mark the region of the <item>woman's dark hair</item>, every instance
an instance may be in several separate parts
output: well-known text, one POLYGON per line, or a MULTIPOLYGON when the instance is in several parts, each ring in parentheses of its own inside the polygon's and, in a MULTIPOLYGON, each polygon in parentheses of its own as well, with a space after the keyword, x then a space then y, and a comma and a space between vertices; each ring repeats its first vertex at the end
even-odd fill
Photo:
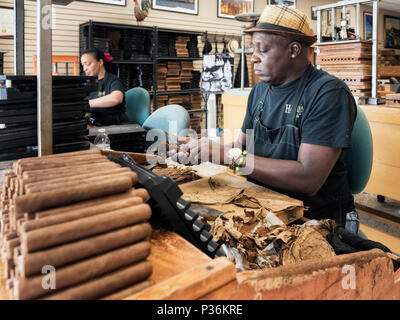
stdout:
POLYGON ((84 50, 81 54, 81 56, 85 54, 91 54, 96 60, 97 61, 103 60, 103 64, 107 72, 109 68, 109 62, 106 62, 104 52, 96 48, 91 48, 84 50))

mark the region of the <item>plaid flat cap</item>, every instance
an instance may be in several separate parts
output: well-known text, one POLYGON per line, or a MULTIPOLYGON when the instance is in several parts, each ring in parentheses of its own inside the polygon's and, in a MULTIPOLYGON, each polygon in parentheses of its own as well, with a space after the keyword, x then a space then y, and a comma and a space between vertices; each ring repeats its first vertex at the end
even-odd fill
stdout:
POLYGON ((309 46, 315 43, 316 39, 310 26, 310 22, 307 16, 301 11, 297 9, 285 6, 277 5, 266 5, 256 25, 244 31, 247 33, 252 33, 258 31, 280 35, 303 43, 309 46))

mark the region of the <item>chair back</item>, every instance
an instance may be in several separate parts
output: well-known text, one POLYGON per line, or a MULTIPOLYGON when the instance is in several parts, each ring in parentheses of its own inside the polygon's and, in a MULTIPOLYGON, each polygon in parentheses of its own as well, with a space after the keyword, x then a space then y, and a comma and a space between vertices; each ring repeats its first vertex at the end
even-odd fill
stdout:
POLYGON ((150 96, 147 90, 143 88, 139 87, 135 87, 125 92, 125 102, 126 114, 130 123, 142 125, 149 116, 150 112, 150 96))
POLYGON ((369 123, 362 109, 357 105, 357 114, 352 133, 352 148, 344 151, 344 160, 346 164, 348 172, 349 184, 352 194, 357 194, 363 191, 369 180, 372 168, 373 156, 373 145, 372 136, 369 123))
POLYGON ((172 134, 178 135, 184 130, 189 128, 190 117, 188 112, 185 108, 180 105, 172 104, 159 108, 150 115, 142 125, 144 129, 149 130, 160 130, 165 137, 164 132, 167 132, 169 136, 168 140, 173 141, 172 134))

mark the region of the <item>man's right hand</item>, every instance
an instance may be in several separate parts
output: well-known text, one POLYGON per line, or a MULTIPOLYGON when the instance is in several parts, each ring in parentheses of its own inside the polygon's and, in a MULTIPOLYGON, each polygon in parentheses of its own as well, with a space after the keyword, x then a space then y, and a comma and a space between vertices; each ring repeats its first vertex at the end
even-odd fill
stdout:
POLYGON ((202 162, 211 161, 218 164, 223 163, 224 155, 224 146, 208 138, 204 137, 200 139, 185 137, 174 136, 174 139, 180 144, 177 148, 170 150, 169 154, 172 160, 184 164, 192 164, 194 165, 199 164, 202 162))

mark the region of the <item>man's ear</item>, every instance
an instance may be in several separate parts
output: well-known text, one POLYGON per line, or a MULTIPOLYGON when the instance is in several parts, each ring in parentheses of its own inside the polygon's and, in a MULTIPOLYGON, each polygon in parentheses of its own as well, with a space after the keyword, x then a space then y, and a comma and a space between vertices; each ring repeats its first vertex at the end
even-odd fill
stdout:
POLYGON ((302 49, 302 45, 297 41, 294 41, 289 44, 290 56, 293 59, 300 55, 302 49))

